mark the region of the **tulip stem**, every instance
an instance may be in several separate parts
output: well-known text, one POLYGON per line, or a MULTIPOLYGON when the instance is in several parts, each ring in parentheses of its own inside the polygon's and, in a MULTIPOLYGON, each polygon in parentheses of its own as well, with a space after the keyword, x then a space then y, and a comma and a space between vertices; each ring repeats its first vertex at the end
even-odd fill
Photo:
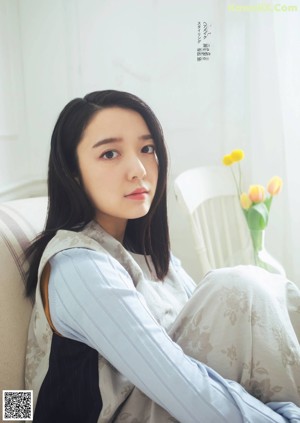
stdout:
POLYGON ((238 185, 239 189, 239 194, 240 196, 242 192, 241 188, 242 184, 242 176, 240 162, 238 163, 239 179, 239 187, 238 185))
POLYGON ((238 196, 240 196, 241 192, 239 186, 234 172, 232 167, 230 167, 233 177, 235 183, 238 196))

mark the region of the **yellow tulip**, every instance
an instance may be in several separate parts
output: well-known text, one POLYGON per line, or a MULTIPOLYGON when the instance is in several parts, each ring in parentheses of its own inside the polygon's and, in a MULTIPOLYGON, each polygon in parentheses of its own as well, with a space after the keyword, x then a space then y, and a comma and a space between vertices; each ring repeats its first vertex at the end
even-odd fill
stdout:
POLYGON ((267 186, 267 190, 270 194, 272 196, 277 195, 281 190, 283 183, 282 179, 280 177, 276 176, 275 176, 271 178, 267 186))
POLYGON ((251 207, 252 203, 252 202, 247 193, 246 194, 245 192, 240 195, 240 203, 242 208, 246 210, 247 210, 251 207))
POLYGON ((255 203, 263 202, 264 201, 265 193, 265 189, 263 186, 259 185, 251 185, 248 193, 250 200, 255 203))
POLYGON ((237 150, 233 150, 230 155, 233 162, 237 162, 242 160, 244 157, 244 151, 240 149, 235 149, 237 150))
POLYGON ((224 156, 223 159, 223 164, 226 166, 230 166, 233 162, 232 157, 231 159, 231 155, 228 154, 224 156))

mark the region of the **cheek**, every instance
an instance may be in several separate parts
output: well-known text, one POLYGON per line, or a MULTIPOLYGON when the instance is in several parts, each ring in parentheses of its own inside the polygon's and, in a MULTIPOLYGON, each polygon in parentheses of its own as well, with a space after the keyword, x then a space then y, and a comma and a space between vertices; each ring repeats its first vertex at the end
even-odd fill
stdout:
POLYGON ((158 171, 159 169, 158 160, 156 155, 157 154, 153 155, 149 163, 148 164, 148 173, 152 175, 150 176, 157 177, 158 175, 158 171))
POLYGON ((152 169, 153 178, 156 182, 157 184, 159 171, 158 163, 156 161, 153 165, 153 171, 152 169))
POLYGON ((86 166, 82 165, 81 167, 80 165, 80 177, 82 188, 93 203, 99 191, 98 186, 99 188, 99 177, 94 171, 92 166, 86 166))

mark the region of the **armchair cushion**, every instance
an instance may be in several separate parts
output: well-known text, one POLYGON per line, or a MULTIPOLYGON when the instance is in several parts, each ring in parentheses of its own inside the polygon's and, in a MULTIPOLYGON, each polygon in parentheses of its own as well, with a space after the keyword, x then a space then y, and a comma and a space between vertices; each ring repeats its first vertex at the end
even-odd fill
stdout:
POLYGON ((29 264, 24 262, 23 254, 28 245, 43 228, 46 216, 47 202, 47 196, 11 201, 0 204, 0 322, 0 334, 1 338, 0 359, 0 391, 7 389, 24 389, 24 368, 28 326, 32 308, 32 301, 25 297, 25 274, 29 264))

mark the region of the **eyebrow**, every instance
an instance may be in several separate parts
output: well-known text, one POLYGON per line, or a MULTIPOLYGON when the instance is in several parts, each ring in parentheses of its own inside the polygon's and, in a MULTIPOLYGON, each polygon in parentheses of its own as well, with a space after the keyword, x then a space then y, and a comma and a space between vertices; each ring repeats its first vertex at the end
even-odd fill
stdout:
MULTIPOLYGON (((93 145, 92 148, 96 148, 102 145, 118 142, 122 142, 123 140, 123 138, 119 137, 111 137, 101 140, 100 140, 93 145)), ((138 137, 138 139, 142 141, 146 141, 154 138, 153 137, 151 134, 146 134, 138 137)))

